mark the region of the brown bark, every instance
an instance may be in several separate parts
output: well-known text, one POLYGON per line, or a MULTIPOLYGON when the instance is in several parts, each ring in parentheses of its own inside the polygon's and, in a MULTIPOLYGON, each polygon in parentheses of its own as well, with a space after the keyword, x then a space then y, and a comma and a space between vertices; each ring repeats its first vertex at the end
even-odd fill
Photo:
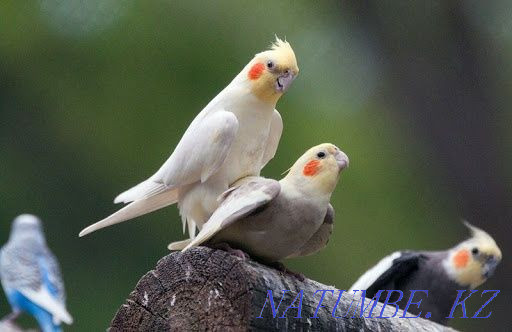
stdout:
MULTIPOLYGON (((110 331, 192 331, 213 330, 232 331, 255 330, 267 331, 282 330, 333 331, 405 331, 452 331, 454 330, 421 318, 409 319, 359 318, 332 318, 332 311, 340 294, 338 289, 307 279, 301 281, 291 274, 286 274, 248 259, 243 260, 223 251, 200 247, 184 253, 174 252, 161 259, 154 270, 148 272, 138 283, 124 304, 120 307, 111 324, 110 331), (301 310, 301 318, 296 318, 299 310, 291 308, 286 311, 285 318, 279 318, 292 303, 302 289, 303 295, 301 310), (267 297, 268 290, 272 290, 277 314, 274 319, 267 297), (333 290, 333 294, 327 291, 318 314, 318 319, 313 317, 322 293, 316 290, 333 290), (291 290, 286 292, 280 305, 282 290, 291 290)), ((337 305, 336 316, 343 316, 350 306, 352 298, 345 294, 337 305)), ((391 316, 394 312, 394 307, 385 307, 384 316, 391 316)), ((379 302, 372 313, 374 317, 379 315, 382 307, 379 302)), ((401 310, 396 317, 403 315, 401 310)), ((353 307, 359 309, 354 302, 353 307)))

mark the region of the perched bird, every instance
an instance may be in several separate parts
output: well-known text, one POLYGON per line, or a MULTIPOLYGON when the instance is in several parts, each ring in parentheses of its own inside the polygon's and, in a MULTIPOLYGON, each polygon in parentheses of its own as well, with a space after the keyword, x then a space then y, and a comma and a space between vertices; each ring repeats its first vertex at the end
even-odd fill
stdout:
POLYGON ((223 243, 241 249, 248 254, 265 262, 271 263, 287 258, 312 254, 325 247, 333 228, 334 211, 329 202, 338 181, 341 170, 347 167, 349 162, 347 155, 331 144, 326 143, 311 148, 298 159, 284 178, 278 181, 261 177, 247 177, 237 182, 219 198, 223 201, 195 238, 190 241, 182 241, 169 245, 169 249, 174 250, 182 249, 186 250, 204 243, 215 245, 223 243))
POLYGON ((275 108, 277 101, 289 87, 299 71, 294 52, 289 43, 276 37, 276 41, 269 50, 257 54, 243 69, 194 119, 169 158, 157 172, 148 179, 115 197, 114 203, 131 203, 112 215, 86 228, 79 233, 83 236, 97 230, 159 209, 177 202, 182 219, 184 232, 187 224, 190 237, 194 238, 196 226, 200 228, 218 206, 217 197, 236 181, 247 176, 258 176, 261 170, 275 155, 281 135, 283 126, 281 117, 275 108))
MULTIPOLYGON (((494 240, 488 233, 466 222, 465 223, 473 236, 447 251, 404 251, 396 252, 384 258, 375 266, 362 275, 351 287, 350 291, 359 290, 366 290, 366 297, 373 298, 379 290, 400 290, 404 292, 402 300, 397 303, 402 310, 407 304, 409 290, 428 290, 428 297, 423 297, 420 308, 416 306, 410 306, 408 311, 416 315, 420 312, 431 313, 429 318, 440 323, 445 323, 460 289, 472 289, 476 288, 486 281, 494 272, 502 257, 501 252, 494 240)), ((391 297, 390 301, 398 300, 399 294, 395 293, 396 298, 391 297)))
POLYGON ((13 312, 4 319, 13 320, 23 311, 32 315, 38 322, 42 332, 54 332, 61 331, 61 322, 71 324, 73 320, 66 308, 64 287, 58 262, 47 246, 43 232, 41 222, 36 216, 25 214, 19 216, 14 220, 8 242, 0 249, 0 277, 3 288, 13 312))

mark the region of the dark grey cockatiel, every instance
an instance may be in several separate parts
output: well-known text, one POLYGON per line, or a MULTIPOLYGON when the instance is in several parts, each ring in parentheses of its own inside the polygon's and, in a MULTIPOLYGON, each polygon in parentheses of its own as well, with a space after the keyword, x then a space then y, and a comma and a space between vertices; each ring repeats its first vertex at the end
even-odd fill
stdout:
MULTIPOLYGON (((465 222, 471 233, 471 238, 446 251, 402 251, 396 252, 384 258, 376 265, 362 275, 350 289, 351 293, 356 290, 366 290, 366 297, 373 298, 379 290, 401 290, 405 296, 397 303, 401 309, 405 308, 409 299, 410 290, 428 290, 428 297, 423 296, 419 309, 415 304, 409 307, 408 312, 417 315, 422 311, 422 316, 429 312, 431 313, 430 319, 439 323, 445 323, 458 294, 457 290, 468 289, 473 289, 481 285, 490 277, 501 260, 502 254, 492 237, 484 231, 465 222)), ((400 294, 396 293, 391 297, 390 301, 397 300, 400 294)), ((384 301, 388 293, 383 293, 379 300, 384 301)))
POLYGON ((334 210, 329 203, 331 195, 337 184, 341 170, 348 166, 348 157, 334 145, 325 143, 311 148, 292 166, 289 173, 280 181, 259 177, 248 177, 239 181, 220 197, 221 202, 219 207, 205 224, 195 239, 171 244, 168 249, 174 250, 181 249, 186 250, 204 243, 212 244, 225 243, 241 249, 249 254, 266 262, 276 262, 285 258, 309 255, 325 247, 333 228, 334 210))

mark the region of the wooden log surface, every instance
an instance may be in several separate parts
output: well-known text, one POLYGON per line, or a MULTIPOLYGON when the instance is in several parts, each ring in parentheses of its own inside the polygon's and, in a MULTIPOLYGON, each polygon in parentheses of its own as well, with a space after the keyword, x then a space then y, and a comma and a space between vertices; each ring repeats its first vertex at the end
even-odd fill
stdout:
MULTIPOLYGON (((360 317, 360 303, 352 302, 352 297, 347 293, 340 298, 335 315, 351 317, 356 310, 355 318, 334 318, 332 313, 338 299, 339 290, 308 279, 302 281, 295 277, 249 259, 243 260, 221 250, 199 247, 183 253, 173 252, 160 260, 155 269, 143 276, 111 322, 110 332, 125 331, 243 331, 247 330, 264 331, 294 330, 309 331, 455 331, 452 329, 421 318, 409 319, 400 317, 403 311, 399 311, 394 319, 360 317), (284 310, 293 304, 299 306, 300 299, 299 294, 302 289, 303 293, 300 317, 297 308, 289 308, 282 319, 284 310), (274 319, 267 291, 271 289, 277 313, 274 319), (319 290, 333 290, 326 293, 318 313, 317 318, 313 318, 322 294, 319 290)), ((393 306, 386 306, 383 316, 392 316, 396 310, 393 306)), ((372 317, 378 316, 381 312, 382 304, 378 303, 374 309, 372 317)), ((363 316, 368 316, 369 308, 363 316)))

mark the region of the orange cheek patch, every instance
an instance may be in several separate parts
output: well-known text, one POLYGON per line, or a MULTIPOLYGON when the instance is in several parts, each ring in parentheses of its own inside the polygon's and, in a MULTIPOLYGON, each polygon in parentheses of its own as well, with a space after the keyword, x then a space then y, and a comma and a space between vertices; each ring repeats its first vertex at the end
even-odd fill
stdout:
POLYGON ((314 175, 318 172, 320 161, 316 160, 311 160, 313 161, 309 161, 304 167, 303 170, 303 174, 307 176, 312 176, 314 175))
POLYGON ((248 75, 249 79, 254 80, 258 79, 262 74, 265 68, 264 64, 260 63, 256 63, 258 64, 254 64, 249 71, 248 75))
POLYGON ((466 250, 461 250, 457 252, 454 257, 454 263, 457 268, 462 268, 466 266, 469 260, 469 252, 466 250))

